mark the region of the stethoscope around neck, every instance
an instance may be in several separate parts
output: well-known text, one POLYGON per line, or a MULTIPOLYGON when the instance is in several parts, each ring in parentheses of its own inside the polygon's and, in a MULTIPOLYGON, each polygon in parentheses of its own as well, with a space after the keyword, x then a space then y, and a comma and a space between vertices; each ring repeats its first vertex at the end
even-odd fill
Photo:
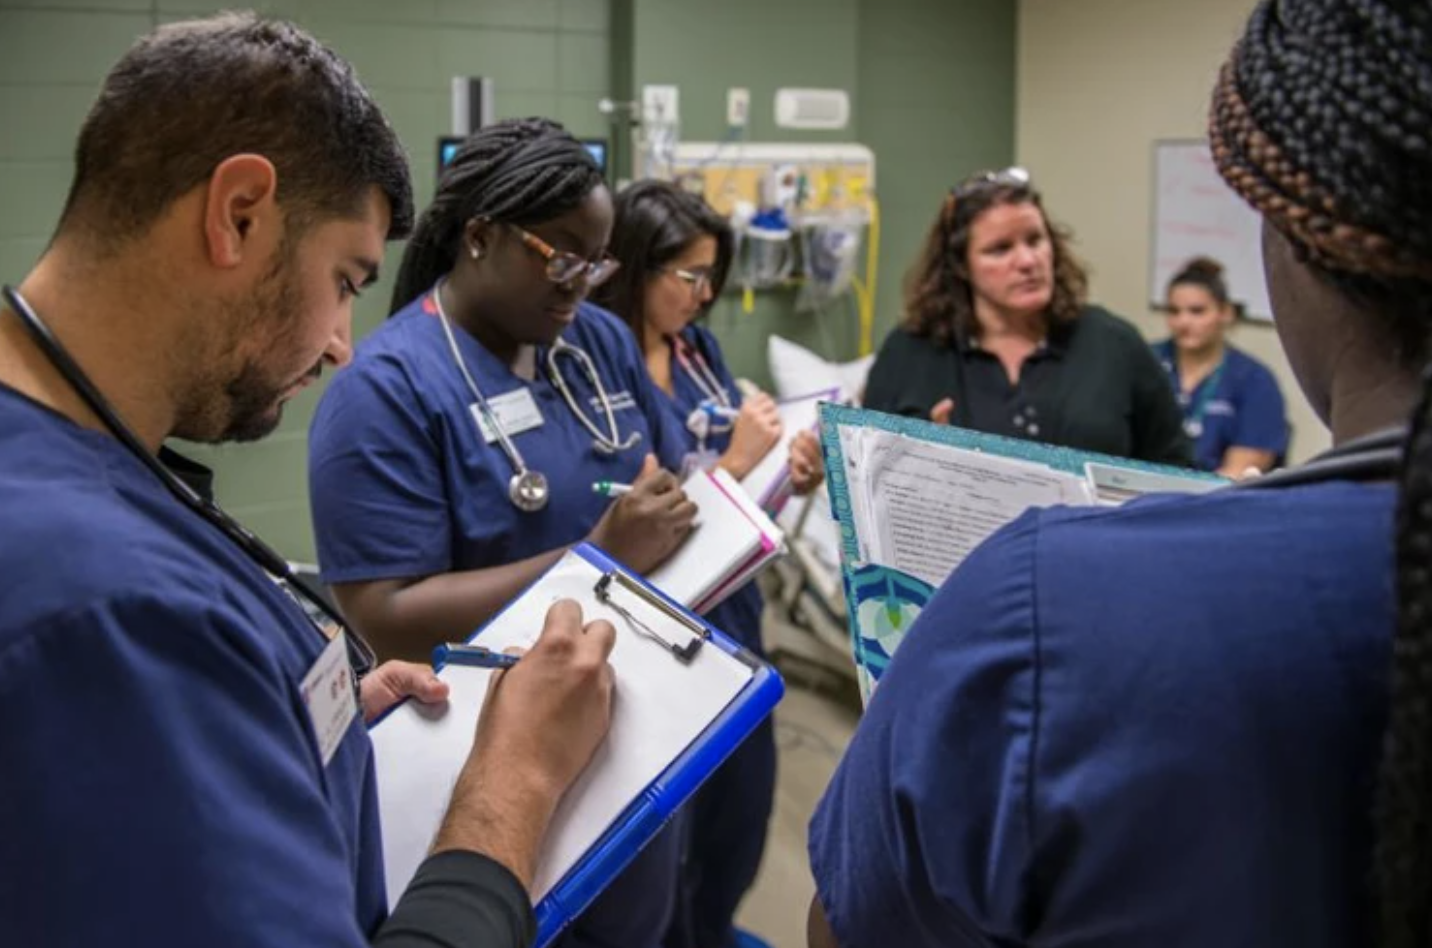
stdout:
MULTIPOLYGON (((548 349, 545 360, 548 376, 573 415, 592 436, 594 449, 600 454, 613 455, 636 446, 642 439, 641 432, 633 431, 622 439, 608 392, 590 356, 581 348, 570 344, 559 337, 548 349), (603 432, 581 407, 561 371, 560 360, 564 356, 577 362, 597 395, 607 430, 603 432)), ((550 498, 550 485, 544 474, 530 467, 483 394, 465 363, 441 298, 441 280, 432 290, 434 306, 455 364, 473 397, 477 408, 513 469, 508 485, 508 498, 517 508, 525 512, 538 512, 546 507, 550 498)), ((478 425, 480 436, 486 439, 487 433, 478 425)))
POLYGON ((670 336, 669 340, 676 362, 701 392, 702 400, 686 418, 686 427, 703 445, 709 435, 725 433, 733 429, 737 411, 727 392, 699 350, 692 346, 679 336, 670 336))
MULTIPOLYGON (((344 637, 350 666, 354 673, 355 695, 358 681, 376 666, 377 658, 372 648, 324 599, 297 577, 283 557, 212 502, 202 497, 167 468, 144 446, 28 302, 17 289, 5 284, 0 291, 8 305, 18 316, 39 349, 113 436, 161 482, 183 505, 218 529, 220 533, 277 582, 285 586, 333 624, 344 637)), ((327 633, 315 625, 315 630, 328 639, 327 633)))
POLYGON ((1189 438, 1196 441, 1203 436, 1205 428, 1205 419, 1210 403, 1219 391, 1227 359, 1226 354, 1220 359, 1215 368, 1205 379, 1200 381, 1192 393, 1195 397, 1190 400, 1190 393, 1183 389, 1176 370, 1177 362, 1176 352, 1164 363, 1166 370, 1176 379, 1177 397, 1181 408, 1185 410, 1184 430, 1189 438))

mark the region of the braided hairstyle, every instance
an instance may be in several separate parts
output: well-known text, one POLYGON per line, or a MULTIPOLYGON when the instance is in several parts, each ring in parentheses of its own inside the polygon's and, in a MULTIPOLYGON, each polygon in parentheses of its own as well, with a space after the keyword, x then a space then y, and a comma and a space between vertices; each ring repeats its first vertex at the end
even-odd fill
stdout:
POLYGON ((1081 311, 1087 292, 1087 274, 1071 251, 1069 234, 1049 221, 1038 192, 1027 183, 972 179, 969 183, 952 189, 946 196, 916 261, 905 277, 905 329, 914 335, 928 338, 940 345, 951 345, 955 338, 976 335, 978 328, 967 261, 971 228, 981 215, 998 205, 1032 204, 1039 209, 1049 233, 1053 255, 1053 294, 1047 316, 1052 324, 1073 321, 1081 311))
POLYGON ((1304 260, 1317 266, 1343 290, 1387 315, 1405 365, 1415 368, 1427 362, 1432 325, 1432 232, 1424 216, 1432 207, 1432 16, 1425 0, 1264 0, 1254 11, 1245 34, 1221 73, 1212 107, 1210 138, 1215 161, 1230 184, 1289 238, 1304 260))
POLYGON ((536 118, 503 121, 484 127, 467 138, 440 176, 434 200, 420 216, 403 256, 389 310, 396 312, 428 289, 452 268, 466 224, 474 218, 486 218, 525 227, 550 220, 574 210, 594 189, 605 183, 603 173, 585 146, 554 121, 536 118))
MULTIPOLYGON (((1262 0, 1220 78, 1210 117, 1214 158, 1226 180, 1287 237, 1300 256, 1317 273, 1388 319, 1405 365, 1418 369, 1426 362, 1432 333, 1432 68, 1432 4, 1420 0, 1262 0)), ((1378 945, 1382 948, 1425 948, 1432 943, 1432 381, 1429 377, 1413 420, 1401 471, 1395 547, 1397 606, 1390 710, 1379 775, 1375 820, 1374 882, 1378 945)))

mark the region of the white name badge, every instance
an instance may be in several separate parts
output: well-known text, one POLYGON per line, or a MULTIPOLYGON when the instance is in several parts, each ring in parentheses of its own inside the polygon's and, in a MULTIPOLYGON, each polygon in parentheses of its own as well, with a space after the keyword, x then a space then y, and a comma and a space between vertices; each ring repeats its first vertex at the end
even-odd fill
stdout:
MULTIPOLYGON (((635 409, 637 405, 631 393, 625 390, 609 393, 608 400, 613 412, 635 409)), ((594 410, 603 411, 603 400, 598 396, 590 396, 589 402, 594 410)))
POLYGON ((357 714, 357 708, 352 671, 347 659, 346 635, 340 631, 327 645, 301 683, 301 691, 320 750, 323 766, 328 765, 357 714))
MULTIPOLYGON (((541 412, 528 388, 521 388, 487 399, 488 406, 505 433, 510 436, 541 426, 544 422, 541 412)), ((488 444, 495 443, 498 435, 476 402, 470 404, 470 411, 488 444)))

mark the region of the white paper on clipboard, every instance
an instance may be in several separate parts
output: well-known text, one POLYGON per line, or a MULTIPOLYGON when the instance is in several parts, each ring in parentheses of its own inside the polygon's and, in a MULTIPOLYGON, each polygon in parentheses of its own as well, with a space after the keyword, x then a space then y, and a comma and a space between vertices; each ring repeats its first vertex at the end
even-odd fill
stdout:
MULTIPOLYGON (((567 597, 582 605, 584 622, 605 617, 617 630, 617 643, 610 660, 617 677, 611 730, 586 771, 565 796, 554 817, 539 859, 532 893, 538 903, 589 850, 626 809, 701 735, 752 679, 755 670, 718 648, 703 646, 689 664, 683 664, 657 643, 641 636, 617 611, 599 602, 593 590, 603 571, 572 551, 483 630, 475 640, 494 650, 529 646, 537 639, 551 603, 567 597)), ((452 689, 447 704, 437 707, 406 702, 372 729, 389 902, 395 905, 428 852, 448 807, 452 789, 467 758, 492 671, 449 664, 438 674, 452 689)), ((632 596, 619 602, 656 630, 678 641, 688 632, 658 610, 632 596)))

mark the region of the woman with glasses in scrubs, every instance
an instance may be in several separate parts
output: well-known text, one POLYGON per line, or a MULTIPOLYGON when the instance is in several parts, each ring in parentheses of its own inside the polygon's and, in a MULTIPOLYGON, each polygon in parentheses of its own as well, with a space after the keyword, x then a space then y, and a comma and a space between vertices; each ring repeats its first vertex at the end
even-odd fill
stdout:
POLYGON ((870 373, 863 405, 874 410, 929 419, 991 433, 1149 461, 1188 464, 1192 458, 1179 410, 1160 367, 1135 327, 1085 300, 1087 280, 1063 233, 1051 224, 1026 171, 1014 168, 975 176, 954 188, 946 197, 917 262, 907 277, 904 322, 888 336, 870 373))
MULTIPOLYGON (((663 181, 640 181, 625 189, 617 198, 611 251, 622 267, 593 297, 626 322, 641 349, 660 404, 672 424, 685 434, 686 468, 721 466, 738 479, 744 477, 780 441, 782 424, 774 401, 764 392, 744 397, 727 367, 715 336, 700 321, 720 291, 731 262, 734 236, 726 222, 700 198, 663 181)), ((775 790, 776 752, 772 722, 768 718, 703 786, 692 805, 689 850, 684 871, 685 937, 694 948, 744 948, 765 944, 732 924, 740 901, 755 880, 764 847, 775 790)), ((707 618, 757 654, 764 655, 760 625, 763 602, 754 582, 719 605, 707 618)), ((790 444, 789 463, 795 491, 806 494, 820 482, 822 469, 819 446, 813 433, 803 432, 790 444)))
MULTIPOLYGON (((606 253, 613 222, 612 197, 587 148, 552 121, 531 119, 486 126, 466 140, 442 175, 433 201, 416 226, 397 277, 392 318, 359 346, 353 365, 325 391, 310 433, 310 487, 320 567, 344 612, 383 655, 425 659, 439 642, 465 639, 576 543, 588 539, 639 572, 658 566, 691 531, 695 510, 672 471, 680 466, 685 446, 656 401, 632 335, 614 316, 584 301, 589 290, 610 277, 618 265, 606 253), (600 482, 632 482, 631 492, 611 501, 593 488, 600 482)), ((563 937, 565 946, 657 948, 674 914, 681 832, 675 825, 662 832, 563 937)))

